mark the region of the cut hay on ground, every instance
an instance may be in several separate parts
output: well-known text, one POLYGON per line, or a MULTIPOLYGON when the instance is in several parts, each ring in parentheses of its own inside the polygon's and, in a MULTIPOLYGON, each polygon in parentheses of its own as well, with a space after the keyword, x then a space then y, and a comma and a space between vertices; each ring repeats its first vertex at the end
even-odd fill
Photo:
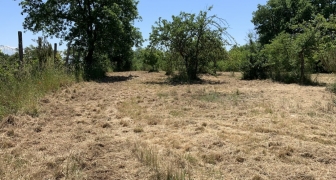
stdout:
MULTIPOLYGON (((163 73, 126 72, 124 73, 112 73, 104 82, 85 82, 77 84, 50 95, 41 100, 37 118, 24 115, 13 115, 6 118, 0 123, 0 179, 165 179, 172 178, 179 179, 336 179, 336 97, 321 86, 301 86, 293 84, 282 84, 269 81, 243 81, 224 72, 217 77, 203 76, 203 83, 195 84, 168 84, 163 73)), ((331 75, 322 77, 330 82, 331 75)))

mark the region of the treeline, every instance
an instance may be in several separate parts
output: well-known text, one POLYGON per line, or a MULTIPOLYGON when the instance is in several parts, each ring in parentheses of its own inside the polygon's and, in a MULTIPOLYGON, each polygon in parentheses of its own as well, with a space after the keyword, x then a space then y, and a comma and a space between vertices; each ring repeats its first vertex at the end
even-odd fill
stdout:
POLYGON ((301 83, 299 84, 311 83, 310 75, 313 73, 324 72, 336 72, 336 58, 335 54, 336 50, 336 19, 335 15, 336 11, 336 1, 332 0, 269 0, 266 5, 258 5, 258 9, 253 14, 252 22, 254 22, 256 33, 249 34, 249 41, 245 46, 231 48, 231 54, 239 53, 243 54, 240 65, 240 69, 242 70, 244 79, 259 79, 270 78, 274 80, 289 83, 301 83))
POLYGON ((255 26, 255 32, 249 32, 246 44, 241 46, 233 45, 230 50, 226 50, 225 46, 230 45, 230 37, 225 30, 227 26, 220 18, 206 15, 211 9, 207 11, 202 11, 197 15, 182 12, 179 16, 173 16, 172 21, 160 19, 156 23, 150 37, 150 45, 146 48, 139 48, 135 50, 136 64, 135 69, 154 71, 160 69, 170 74, 175 71, 183 72, 190 79, 195 79, 198 73, 214 73, 218 71, 241 71, 244 79, 265 79, 269 78, 273 80, 288 83, 310 84, 314 83, 309 76, 313 73, 330 73, 336 71, 336 19, 334 15, 336 10, 336 1, 324 0, 269 0, 266 5, 258 5, 258 9, 253 14, 252 21, 255 26), (219 24, 224 26, 212 26, 219 24))
POLYGON ((248 42, 244 45, 236 46, 234 40, 227 32, 228 25, 225 20, 215 15, 208 15, 212 7, 197 14, 182 12, 178 15, 173 15, 171 19, 160 19, 153 25, 148 47, 140 48, 143 41, 142 36, 138 28, 134 27, 134 21, 141 19, 137 9, 138 1, 133 0, 117 1, 105 0, 93 1, 75 0, 53 1, 21 1, 22 13, 26 15, 23 25, 25 29, 34 32, 42 31, 45 35, 60 38, 66 42, 80 54, 79 62, 83 68, 84 79, 92 79, 104 76, 107 71, 147 70, 152 71, 163 70, 170 74, 178 72, 177 76, 189 81, 197 80, 200 73, 209 73, 214 74, 218 71, 242 71, 244 79, 263 79, 267 78, 288 83, 311 83, 310 74, 317 72, 334 72, 336 68, 335 57, 335 33, 336 27, 335 9, 336 0, 269 0, 266 5, 258 5, 257 9, 253 14, 252 19, 256 32, 248 34, 248 42), (229 50, 225 49, 230 45, 234 46, 229 50))
POLYGON ((228 39, 232 39, 226 31, 228 25, 224 20, 216 16, 209 16, 208 13, 211 8, 198 14, 194 14, 182 12, 176 16, 172 16, 172 21, 163 19, 159 19, 153 27, 153 31, 150 38, 150 45, 144 50, 138 49, 134 52, 133 47, 141 47, 143 41, 142 36, 138 28, 134 27, 134 21, 141 20, 137 7, 138 1, 133 0, 115 1, 108 0, 90 1, 79 0, 79 1, 66 0, 62 1, 35 1, 21 1, 22 14, 26 15, 23 25, 25 29, 34 32, 42 32, 48 36, 54 36, 63 40, 82 54, 82 61, 84 76, 86 80, 102 77, 108 70, 121 71, 144 69, 148 68, 152 71, 156 71, 162 68, 170 74, 176 71, 180 72, 179 74, 189 80, 198 79, 197 75, 201 72, 215 72, 217 61, 225 56, 225 46, 229 44, 228 39))
POLYGON ((168 19, 159 18, 152 27, 148 47, 141 48, 143 41, 142 36, 138 28, 134 27, 134 21, 141 19, 137 9, 138 1, 134 0, 115 1, 109 0, 86 1, 82 0, 74 1, 70 0, 56 1, 48 0, 43 2, 37 1, 20 1, 23 15, 26 15, 23 24, 24 29, 35 33, 40 32, 47 36, 56 37, 67 43, 68 47, 63 54, 53 55, 52 46, 43 38, 37 39, 37 45, 25 48, 24 62, 20 62, 18 53, 10 56, 0 52, 0 118, 4 114, 14 112, 24 106, 32 113, 36 112, 36 99, 42 94, 65 84, 73 82, 75 78, 89 80, 103 77, 107 71, 119 71, 138 70, 157 71, 162 70, 178 80, 190 81, 199 80, 198 74, 205 73, 216 74, 217 71, 242 71, 244 79, 261 79, 270 78, 276 81, 305 84, 313 83, 310 78, 311 73, 326 72, 336 72, 336 0, 269 0, 266 5, 258 5, 257 10, 253 13, 252 20, 255 26, 255 33, 248 33, 248 41, 245 45, 237 46, 232 36, 227 32, 228 24, 225 20, 215 15, 209 15, 212 7, 198 13, 199 14, 183 12, 168 19), (229 46, 233 46, 229 51, 225 48, 229 46))

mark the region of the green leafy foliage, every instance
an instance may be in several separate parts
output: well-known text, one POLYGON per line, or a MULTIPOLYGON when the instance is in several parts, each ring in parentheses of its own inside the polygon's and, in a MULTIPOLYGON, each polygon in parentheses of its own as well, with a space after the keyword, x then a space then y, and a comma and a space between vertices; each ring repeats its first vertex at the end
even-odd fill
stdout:
POLYGON ((222 60, 217 63, 219 72, 220 71, 226 71, 237 72, 241 70, 242 68, 243 60, 247 57, 247 53, 246 46, 240 46, 234 45, 228 52, 228 57, 226 60, 222 60))
POLYGON ((142 53, 143 49, 142 47, 137 47, 133 52, 132 61, 132 65, 131 70, 135 71, 144 70, 145 70, 144 66, 143 57, 142 53))
MULTIPOLYGON (((19 63, 18 53, 10 56, 0 52, 0 120, 5 116, 11 113, 15 113, 19 111, 35 116, 38 111, 38 99, 48 92, 56 90, 62 86, 73 83, 75 78, 72 75, 67 73, 63 65, 60 64, 63 60, 54 60, 54 55, 46 53, 44 52, 50 52, 47 40, 43 42, 47 45, 42 47, 40 42, 37 47, 30 46, 25 49, 24 63, 19 63)), ((56 57, 60 57, 59 53, 56 57)))
POLYGON ((245 48, 245 53, 246 53, 244 58, 242 61, 242 65, 241 69, 243 73, 243 79, 251 80, 252 79, 263 79, 267 78, 266 72, 267 68, 266 64, 266 60, 264 56, 261 52, 262 47, 261 44, 256 41, 254 35, 251 33, 248 34, 249 42, 244 48, 245 48))
MULTIPOLYGON (((83 51, 85 56, 83 59, 84 72, 87 79, 94 78, 98 68, 103 66, 98 62, 102 62, 96 57, 107 55, 111 62, 115 63, 116 70, 131 69, 132 50, 131 48, 135 45, 141 44, 141 35, 137 28, 133 27, 133 21, 140 18, 137 11, 137 1, 133 0, 125 0, 121 1, 111 0, 94 0, 96 1, 80 0, 76 1, 70 0, 64 0, 58 1, 54 0, 38 1, 23 0, 20 4, 22 8, 22 14, 26 15, 23 25, 25 29, 34 32, 38 32, 42 31, 46 36, 54 36, 70 43, 83 51)), ((102 71, 107 68, 103 68, 102 71)))
POLYGON ((164 53, 163 51, 163 56, 162 60, 160 64, 160 66, 162 69, 162 70, 166 72, 166 75, 175 75, 175 72, 178 71, 183 72, 184 70, 184 66, 182 57, 176 52, 165 51, 164 53))
POLYGON ((0 82, 0 120, 6 115, 11 113, 15 113, 19 111, 30 114, 38 109, 38 102, 39 98, 43 97, 48 92, 56 90, 62 86, 69 84, 74 83, 74 78, 70 75, 65 72, 64 69, 54 68, 46 68, 46 69, 38 73, 37 72, 28 76, 23 77, 19 79, 15 78, 8 79, 0 82))
POLYGON ((150 72, 155 72, 159 71, 159 62, 161 58, 162 60, 163 54, 163 53, 157 49, 148 47, 143 52, 144 63, 150 66, 151 66, 150 72))
POLYGON ((280 81, 290 82, 309 83, 309 75, 313 72, 316 67, 317 62, 323 60, 323 64, 327 64, 328 59, 327 52, 331 52, 325 48, 332 44, 333 40, 324 35, 327 34, 331 27, 327 28, 329 23, 323 16, 317 15, 314 20, 293 26, 292 29, 298 29, 302 32, 293 35, 286 33, 282 33, 275 38, 273 40, 271 44, 265 46, 263 51, 268 57, 268 61, 270 69, 270 76, 274 79, 280 81))
POLYGON ((165 64, 169 73, 174 70, 173 65, 180 71, 180 74, 185 75, 189 81, 198 79, 197 74, 205 72, 215 72, 216 68, 216 62, 224 57, 226 52, 224 46, 228 44, 227 38, 232 39, 226 30, 227 26, 226 22, 222 19, 214 15, 212 16, 208 16, 208 12, 212 9, 210 8, 206 11, 201 11, 198 15, 189 13, 181 12, 179 16, 172 16, 172 22, 160 18, 153 28, 150 38, 151 47, 156 47, 164 52, 166 61, 172 61, 165 64))
POLYGON ((283 31, 291 34, 296 32, 295 30, 291 29, 291 25, 298 24, 310 20, 315 11, 314 6, 310 2, 306 0, 270 0, 264 5, 258 5, 257 11, 253 12, 253 16, 252 21, 259 36, 259 40, 262 45, 269 44, 272 40, 274 38, 283 31))
POLYGON ((310 74, 314 72, 330 72, 335 70, 334 55, 333 51, 335 48, 335 19, 333 15, 336 11, 334 7, 334 2, 322 0, 307 1, 303 0, 296 1, 292 0, 283 1, 279 0, 269 0, 266 5, 259 5, 257 11, 253 13, 253 17, 252 21, 259 36, 255 42, 259 44, 258 51, 252 50, 251 42, 247 45, 254 54, 249 55, 250 62, 243 69, 244 74, 248 75, 248 79, 261 78, 255 73, 264 73, 267 78, 288 83, 297 83, 304 84, 311 83, 310 74))
POLYGON ((162 51, 153 47, 147 46, 149 47, 144 48, 140 47, 135 50, 134 51, 134 55, 132 65, 133 65, 132 70, 139 70, 153 72, 157 72, 163 68, 164 54, 162 51))
POLYGON ((280 81, 287 83, 297 82, 299 77, 299 72, 296 70, 299 70, 299 65, 296 61, 298 60, 297 56, 295 55, 293 41, 294 41, 288 33, 282 33, 273 40, 271 44, 265 46, 262 52, 267 59, 268 73, 268 77, 272 78, 273 80, 280 81))
POLYGON ((10 79, 14 78, 14 74, 16 73, 19 66, 18 62, 12 61, 10 60, 14 57, 12 56, 18 56, 17 54, 10 56, 5 54, 0 51, 0 80, 1 82, 6 81, 10 79))

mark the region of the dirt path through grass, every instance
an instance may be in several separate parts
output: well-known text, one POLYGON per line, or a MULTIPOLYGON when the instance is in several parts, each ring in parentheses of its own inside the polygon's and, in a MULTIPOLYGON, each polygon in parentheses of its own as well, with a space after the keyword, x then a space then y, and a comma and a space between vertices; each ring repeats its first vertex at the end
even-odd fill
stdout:
POLYGON ((50 95, 41 100, 41 106, 37 117, 22 115, 9 116, 0 123, 0 179, 166 179, 170 177, 181 179, 336 179, 336 119, 335 112, 336 98, 323 87, 319 87, 278 84, 270 81, 242 81, 225 73, 217 77, 204 76, 203 84, 182 85, 165 83, 166 77, 161 73, 126 72, 124 73, 112 73, 104 82, 85 82, 77 84, 50 95))

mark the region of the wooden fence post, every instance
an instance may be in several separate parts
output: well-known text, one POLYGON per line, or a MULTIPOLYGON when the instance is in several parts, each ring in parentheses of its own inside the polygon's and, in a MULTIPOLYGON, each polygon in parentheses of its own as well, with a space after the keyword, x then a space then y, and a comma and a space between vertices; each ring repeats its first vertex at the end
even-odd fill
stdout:
POLYGON ((37 53, 39 63, 39 67, 41 71, 44 67, 43 57, 42 48, 42 37, 38 37, 37 44, 38 42, 37 53))
POLYGON ((55 63, 57 56, 57 43, 54 43, 54 63, 55 63))
POLYGON ((67 50, 66 59, 66 66, 70 65, 69 64, 70 48, 70 41, 67 46, 67 50))
POLYGON ((75 62, 75 76, 78 82, 80 75, 80 66, 79 61, 80 57, 80 53, 78 49, 78 48, 73 47, 73 55, 75 62), (76 54, 76 50, 77 52, 77 57, 76 54))
POLYGON ((73 61, 77 61, 75 59, 75 48, 74 45, 72 49, 73 53, 72 51, 73 55, 72 53, 73 59, 73 61))
POLYGON ((19 57, 21 65, 22 67, 23 65, 23 49, 22 36, 22 32, 20 31, 18 31, 18 44, 19 48, 18 46, 19 50, 19 57))
POLYGON ((77 48, 78 58, 77 56, 78 60, 78 64, 80 62, 81 54, 80 50, 78 49, 80 48, 77 48))

